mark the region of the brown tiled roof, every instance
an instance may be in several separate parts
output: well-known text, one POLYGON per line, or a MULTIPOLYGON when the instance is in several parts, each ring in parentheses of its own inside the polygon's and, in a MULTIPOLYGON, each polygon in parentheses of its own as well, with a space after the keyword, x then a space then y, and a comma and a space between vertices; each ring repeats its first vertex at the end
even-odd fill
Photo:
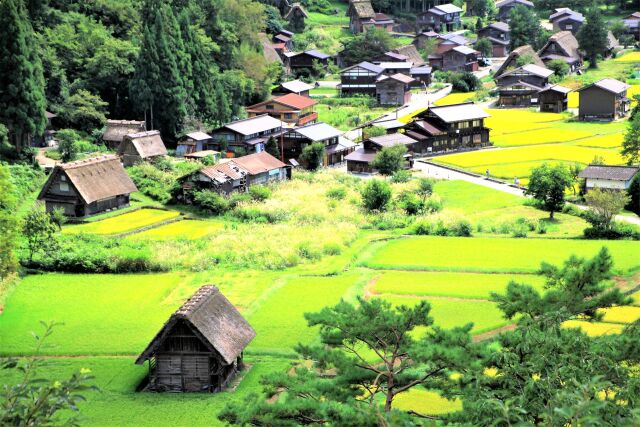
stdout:
POLYGON ((274 97, 273 101, 292 107, 298 109, 302 109, 310 107, 316 105, 317 101, 307 97, 299 95, 295 93, 291 93, 275 98, 274 97))
POLYGON ((256 335, 255 331, 228 299, 221 294, 217 287, 210 285, 203 286, 174 313, 164 325, 147 347, 137 359, 135 363, 140 364, 152 357, 155 351, 162 343, 177 322, 183 320, 187 322, 198 332, 206 346, 219 353, 227 364, 232 364, 256 335))
POLYGON ((58 173, 62 173, 67 176, 69 180, 83 201, 87 204, 106 199, 119 195, 129 194, 138 190, 133 182, 126 172, 119 158, 114 155, 107 155, 98 157, 57 165, 51 173, 38 198, 42 199, 58 173))
POLYGON ((248 155, 246 156, 235 158, 231 160, 242 168, 247 170, 251 175, 255 175, 284 167, 286 166, 285 164, 265 151, 261 151, 263 152, 248 155))
POLYGON ((167 150, 161 138, 159 131, 155 130, 153 131, 149 131, 125 135, 125 136, 118 148, 118 154, 124 154, 126 146, 132 144, 139 156, 143 159, 158 156, 167 155, 167 150))
POLYGON ((579 175, 580 178, 597 179, 620 181, 627 181, 631 179, 640 172, 640 167, 624 166, 615 166, 593 165, 588 165, 579 175))
POLYGON ((391 79, 402 83, 407 84, 411 83, 415 81, 415 79, 411 77, 401 73, 396 73, 396 74, 389 76, 381 76, 378 80, 378 82, 380 82, 391 79))
POLYGON ((351 161, 366 162, 368 163, 372 161, 378 153, 374 151, 365 151, 364 149, 360 148, 347 155, 344 160, 351 161))
POLYGON ((145 121, 121 120, 107 120, 107 124, 105 132, 102 138, 104 141, 115 142, 121 142, 125 135, 145 131, 145 121))

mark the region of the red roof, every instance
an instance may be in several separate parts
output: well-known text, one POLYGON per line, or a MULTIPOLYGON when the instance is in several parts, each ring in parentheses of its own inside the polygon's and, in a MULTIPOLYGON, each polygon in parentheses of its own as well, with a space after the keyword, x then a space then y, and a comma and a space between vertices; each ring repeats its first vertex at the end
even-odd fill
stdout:
POLYGON ((302 109, 310 107, 316 105, 317 103, 316 101, 304 96, 299 95, 294 93, 289 94, 274 98, 273 101, 298 109, 302 109))

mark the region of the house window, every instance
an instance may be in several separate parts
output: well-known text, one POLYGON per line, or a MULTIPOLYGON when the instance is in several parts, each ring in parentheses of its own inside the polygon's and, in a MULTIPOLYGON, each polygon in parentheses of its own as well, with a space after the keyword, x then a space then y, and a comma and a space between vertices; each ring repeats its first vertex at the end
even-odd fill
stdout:
POLYGON ((285 119, 291 119, 292 117, 292 113, 285 113, 284 116, 285 119))
POLYGON ((69 190, 69 186, 67 182, 62 182, 62 180, 59 184, 59 190, 62 192, 68 192, 69 190))
POLYGON ((274 108, 274 106, 270 104, 268 104, 264 107, 266 107, 266 110, 273 110, 274 108))
POLYGON ((566 30, 571 30, 573 29, 573 25, 568 24, 567 26, 566 24, 566 30))

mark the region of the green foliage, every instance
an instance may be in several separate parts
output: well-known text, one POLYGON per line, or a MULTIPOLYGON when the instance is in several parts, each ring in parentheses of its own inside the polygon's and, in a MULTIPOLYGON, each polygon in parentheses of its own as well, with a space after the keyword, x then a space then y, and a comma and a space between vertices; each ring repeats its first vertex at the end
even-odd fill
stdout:
POLYGON ((58 142, 58 150, 61 156, 61 160, 64 162, 69 162, 77 159, 78 153, 80 152, 78 142, 80 140, 80 136, 77 132, 72 129, 62 129, 56 133, 56 138, 58 142))
POLYGON ((640 174, 638 174, 632 181, 627 191, 629 198, 629 202, 626 208, 627 209, 635 213, 640 216, 640 174))
POLYGON ((15 218, 14 211, 16 204, 15 191, 11 179, 10 172, 8 167, 0 163, 0 187, 4 189, 0 193, 0 245, 3 249, 0 253, 0 281, 15 270, 17 266, 15 254, 17 231, 17 222, 15 218))
POLYGON ((564 199, 565 191, 572 187, 572 181, 570 173, 563 164, 551 165, 545 163, 540 166, 533 169, 530 176, 530 179, 526 194, 531 195, 543 205, 544 209, 550 212, 550 218, 554 218, 554 212, 560 211, 564 204, 564 199))
POLYGON ((371 58, 380 56, 386 52, 390 51, 398 45, 397 41, 393 39, 389 33, 382 29, 370 29, 344 42, 343 59, 347 66, 371 59, 371 58))
POLYGON ((194 192, 194 203, 198 206, 211 213, 215 215, 219 215, 223 214, 228 211, 230 207, 229 202, 226 198, 213 191, 207 190, 203 190, 194 192))
POLYGON ((335 187, 328 190, 327 189, 326 196, 328 198, 338 200, 343 200, 346 196, 347 193, 345 187, 335 187))
POLYGON ((319 142, 315 142, 304 147, 300 156, 300 160, 304 163, 306 168, 309 170, 314 171, 321 167, 324 159, 325 153, 325 148, 324 144, 319 142))
POLYGON ((105 109, 108 104, 100 99, 100 97, 89 92, 81 89, 67 99, 65 103, 57 109, 58 115, 65 126, 74 128, 89 134, 94 130, 102 128, 106 123, 105 109))
POLYGON ((407 215, 416 215, 420 213, 424 210, 424 202, 414 193, 410 191, 406 191, 401 193, 398 197, 397 204, 401 208, 405 211, 407 215))
POLYGON ((622 191, 613 191, 596 188, 591 190, 585 195, 585 199, 590 209, 585 216, 585 218, 597 232, 601 232, 605 234, 610 231, 614 223, 614 219, 629 202, 630 199, 626 193, 622 191))
POLYGON ((391 175, 404 168, 406 161, 404 156, 407 152, 407 148, 403 145, 398 145, 390 147, 385 147, 378 152, 371 163, 371 166, 377 170, 381 175, 391 175))
POLYGON ((589 61, 589 68, 597 68, 598 55, 604 55, 608 46, 608 40, 607 36, 608 30, 601 12, 597 6, 592 6, 585 15, 585 22, 580 28, 576 36, 580 46, 580 49, 584 51, 589 61))
POLYGON ((379 136, 383 136, 383 135, 387 134, 387 130, 384 128, 380 126, 369 126, 363 129, 363 131, 364 137, 367 138, 379 136))
POLYGON ((144 194, 162 203, 166 203, 170 201, 180 185, 178 181, 181 178, 194 172, 203 166, 193 162, 186 162, 176 163, 159 161, 157 164, 144 163, 131 167, 127 169, 128 173, 140 191, 144 194))
POLYGON ((51 256, 58 248, 57 234, 58 229, 52 221, 50 216, 46 211, 44 205, 40 203, 35 203, 26 215, 23 223, 22 232, 26 240, 29 258, 31 262, 36 254, 41 254, 45 257, 51 256))
POLYGON ((384 211, 391 200, 392 194, 392 190, 389 184, 382 180, 376 179, 371 179, 366 183, 364 188, 361 193, 363 206, 368 211, 384 211))
POLYGON ((280 149, 279 148, 278 143, 274 137, 272 137, 274 136, 270 137, 265 145, 265 151, 277 159, 280 159, 281 157, 280 149))
POLYGON ((481 53, 483 57, 491 57, 493 52, 493 46, 490 40, 486 38, 480 38, 476 43, 475 45, 475 49, 481 53))
POLYGON ((627 131, 624 136, 621 153, 622 157, 626 159, 627 163, 630 165, 640 162, 640 114, 636 114, 629 122, 627 131))
POLYGON ((550 61, 546 64, 547 68, 548 68, 554 72, 554 77, 558 79, 562 79, 569 74, 569 65, 563 60, 559 59, 555 59, 550 61))
POLYGON ((395 172, 391 177, 391 182, 394 183, 404 183, 408 182, 412 179, 412 175, 410 171, 402 169, 395 172))
POLYGON ((447 82, 452 84, 452 90, 455 92, 463 92, 463 93, 475 91, 482 86, 481 81, 472 73, 468 72, 436 71, 434 74, 434 80, 447 82))
POLYGON ((41 61, 36 50, 37 46, 31 25, 28 19, 25 3, 21 0, 5 0, 0 3, 0 77, 0 122, 9 128, 9 140, 18 152, 29 146, 31 136, 41 134, 46 124, 45 110, 46 104, 44 93, 44 80, 41 61))
POLYGON ((270 198, 272 194, 271 190, 267 186, 261 185, 252 185, 249 189, 249 193, 251 197, 254 201, 262 202, 270 198))
POLYGON ((512 8, 509 15, 510 37, 510 50, 514 50, 518 47, 529 44, 532 45, 534 49, 538 49, 542 47, 543 40, 542 39, 543 31, 538 17, 532 9, 518 4, 516 7, 512 8))
MULTIPOLYGON (((74 373, 67 380, 49 380, 42 378, 38 371, 45 362, 40 358, 32 357, 23 362, 9 359, 0 362, 0 368, 7 369, 14 369, 22 375, 19 383, 13 385, 5 384, 0 391, 0 424, 5 425, 25 426, 40 425, 78 425, 78 403, 84 401, 85 397, 80 393, 91 390, 98 390, 95 386, 86 385, 93 377, 89 375, 89 371, 84 369, 74 373), (76 413, 62 421, 61 413, 72 411, 76 413)), ((55 324, 51 323, 47 324, 43 322, 44 330, 41 336, 34 333, 36 344, 35 353, 39 353, 44 343, 53 332, 55 324)))

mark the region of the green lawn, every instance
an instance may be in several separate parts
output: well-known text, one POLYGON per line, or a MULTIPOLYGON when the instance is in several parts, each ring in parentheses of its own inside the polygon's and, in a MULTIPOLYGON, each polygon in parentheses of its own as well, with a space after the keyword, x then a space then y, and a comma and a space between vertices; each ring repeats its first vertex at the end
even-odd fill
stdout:
POLYGON ((522 205, 525 199, 520 197, 464 181, 459 181, 440 181, 436 184, 434 192, 441 197, 444 207, 448 209, 455 209, 467 214, 476 213, 481 211, 513 207, 522 205), (472 203, 468 202, 473 199, 472 203))
POLYGON ((626 241, 590 241, 586 240, 485 238, 431 237, 412 237, 380 244, 361 262, 369 268, 444 271, 496 272, 532 273, 537 271, 542 261, 558 264, 564 261, 572 254, 584 257, 594 256, 604 246, 608 247, 614 259, 614 270, 626 272, 631 269, 640 268, 640 242, 626 241))
POLYGON ((389 271, 382 274, 377 280, 373 289, 374 293, 383 294, 452 297, 480 299, 489 299, 491 292, 504 293, 507 285, 512 281, 530 285, 542 291, 544 287, 544 277, 533 275, 494 274, 464 273, 432 272, 415 272, 389 271))
MULTIPOLYGON (((91 369, 94 379, 93 383, 99 387, 100 391, 84 393, 87 401, 79 404, 82 418, 80 422, 81 426, 122 426, 126 425, 145 426, 202 426, 223 425, 217 418, 217 414, 229 401, 242 399, 251 393, 258 393, 261 389, 259 382, 261 376, 273 372, 285 372, 292 361, 267 357, 248 357, 244 360, 252 367, 245 374, 237 389, 215 394, 201 393, 142 393, 134 391, 147 373, 147 366, 134 365, 135 357, 88 357, 86 358, 48 359, 40 372, 42 376, 59 379, 67 377, 73 372, 83 368, 91 369)), ((0 382, 5 384, 18 381, 14 370, 0 370, 0 382)))
POLYGON ((153 209, 141 209, 136 211, 84 224, 66 226, 62 232, 72 234, 83 233, 105 235, 114 235, 129 232, 178 217, 180 213, 176 211, 169 211, 153 209))

